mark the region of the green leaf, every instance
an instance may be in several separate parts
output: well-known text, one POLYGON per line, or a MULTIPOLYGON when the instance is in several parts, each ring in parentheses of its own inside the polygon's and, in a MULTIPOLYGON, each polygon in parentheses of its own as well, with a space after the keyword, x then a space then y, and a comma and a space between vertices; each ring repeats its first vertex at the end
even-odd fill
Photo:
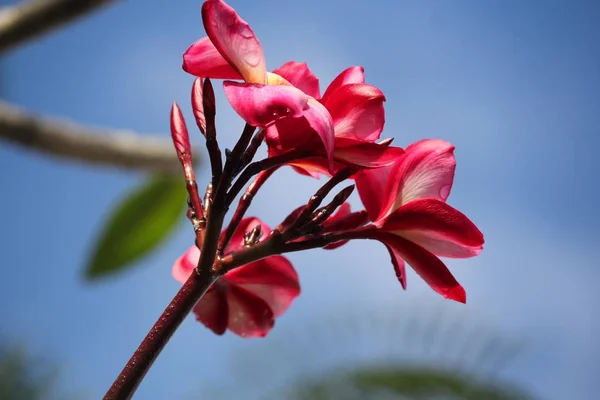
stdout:
POLYGON ((155 176, 140 187, 130 193, 118 204, 102 230, 85 272, 86 278, 93 280, 120 272, 132 266, 139 260, 165 241, 173 231, 181 217, 185 215, 187 193, 181 180, 171 177, 155 176))

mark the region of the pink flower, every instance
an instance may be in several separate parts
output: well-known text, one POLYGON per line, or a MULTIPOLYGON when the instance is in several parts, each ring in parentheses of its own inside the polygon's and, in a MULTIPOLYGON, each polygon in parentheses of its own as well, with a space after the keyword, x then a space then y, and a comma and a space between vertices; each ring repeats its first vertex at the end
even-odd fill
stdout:
POLYGON ((373 222, 371 227, 363 228, 360 234, 365 238, 381 241, 389 251, 396 274, 404 288, 406 288, 405 260, 428 284, 431 288, 445 297, 461 302, 466 302, 466 292, 438 257, 465 258, 476 256, 481 252, 484 242, 483 234, 465 215, 445 203, 452 185, 455 166, 452 144, 438 140, 424 140, 407 147, 404 155, 393 165, 375 170, 365 170, 358 173, 356 179, 358 191, 368 214, 373 222))
MULTIPOLYGON (((183 70, 196 76, 223 79, 244 79, 244 83, 225 81, 224 86, 225 93, 231 105, 240 116, 251 125, 264 128, 281 119, 301 120, 311 127, 311 134, 316 134, 316 138, 320 141, 319 146, 330 159, 333 149, 333 125, 331 117, 325 108, 316 100, 277 74, 267 72, 265 59, 260 43, 249 25, 236 13, 234 9, 221 0, 206 0, 202 7, 202 18, 207 35, 193 44, 183 55, 183 70)), ((306 140, 306 137, 290 139, 283 137, 281 141, 294 140, 306 140)), ((297 132, 286 132, 287 135, 297 136, 297 132)))
MULTIPOLYGON (((243 337, 265 337, 274 324, 275 319, 285 312, 300 293, 298 275, 289 260, 282 256, 273 256, 239 267, 227 273, 216 281, 194 308, 196 318, 215 333, 221 335, 228 329, 234 333, 243 337)), ((186 281, 198 263, 200 252, 196 246, 192 246, 180 257, 175 261, 172 272, 175 279, 182 283, 186 281)), ((242 220, 233 236, 227 251, 240 250, 244 245, 244 234, 259 225, 264 235, 270 231, 269 227, 256 218, 247 218, 242 220)))
MULTIPOLYGON (((365 83, 364 68, 356 66, 346 69, 332 81, 322 97, 320 97, 318 79, 314 76, 305 63, 288 62, 273 72, 282 76, 294 85, 317 99, 332 116, 334 128, 334 148, 333 155, 335 164, 334 171, 346 165, 352 165, 362 168, 376 168, 390 164, 403 153, 402 149, 389 146, 390 142, 375 143, 380 137, 385 121, 384 105, 385 97, 381 91, 374 86, 365 83)), ((311 128, 308 124, 298 124, 292 119, 278 121, 267 128, 267 141, 272 155, 283 153, 287 148, 314 147, 314 143, 307 142, 306 135, 291 135, 286 132, 309 132, 311 128), (297 142, 284 142, 286 138, 297 142)), ((329 167, 326 155, 321 152, 321 156, 301 160, 292 164, 301 173, 316 176, 320 173, 328 174, 329 167)))

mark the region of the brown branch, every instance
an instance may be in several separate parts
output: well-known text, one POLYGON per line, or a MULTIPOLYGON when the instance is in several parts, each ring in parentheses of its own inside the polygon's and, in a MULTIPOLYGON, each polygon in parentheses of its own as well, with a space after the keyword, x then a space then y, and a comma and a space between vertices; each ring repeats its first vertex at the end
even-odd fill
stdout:
POLYGON ((135 169, 156 172, 180 173, 181 168, 170 140, 144 136, 131 131, 93 129, 67 121, 63 121, 28 113, 18 108, 0 100, 0 139, 8 141, 25 148, 56 156, 78 160, 90 164, 101 164, 128 169, 135 169))
POLYGON ((32 0, 21 2, 15 5, 0 8, 0 53, 4 52, 60 26, 97 8, 110 3, 115 0, 32 0))

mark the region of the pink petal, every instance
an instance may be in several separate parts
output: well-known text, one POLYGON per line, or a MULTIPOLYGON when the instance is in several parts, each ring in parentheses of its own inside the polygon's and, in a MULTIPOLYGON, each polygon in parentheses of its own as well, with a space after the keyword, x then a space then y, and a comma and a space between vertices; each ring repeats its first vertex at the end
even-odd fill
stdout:
POLYGON ((338 75, 330 84, 326 90, 322 98, 323 102, 327 101, 330 95, 344 85, 358 83, 365 83, 364 72, 364 68, 360 66, 354 66, 348 68, 338 75))
POLYGON ((172 275, 177 281, 184 284, 198 263, 200 255, 200 251, 194 244, 181 256, 175 261, 172 270, 172 275))
POLYGON ((266 141, 269 148, 269 156, 273 156, 280 155, 289 151, 302 149, 308 152, 312 152, 316 155, 324 157, 325 154, 321 139, 308 123, 307 119, 304 116, 299 118, 286 118, 280 119, 266 128, 266 141))
POLYGON ((406 272, 405 267, 405 263, 401 256, 399 252, 392 247, 387 245, 385 245, 390 255, 391 261, 394 268, 395 273, 398 280, 400 282, 403 289, 406 290, 407 286, 406 272))
POLYGON ((304 110, 304 116, 313 130, 317 133, 323 144, 326 156, 331 170, 333 170, 334 133, 334 129, 332 117, 328 111, 323 105, 313 98, 308 98, 308 109, 304 110))
POLYGON ((307 109, 309 97, 297 88, 290 86, 251 84, 240 83, 229 81, 225 81, 223 85, 225 93, 231 105, 238 114, 248 123, 256 127, 265 127, 280 119, 287 117, 301 117, 303 114, 303 110, 307 109))
POLYGON ((297 165, 295 164, 290 164, 293 170, 297 172, 298 174, 310 177, 316 179, 320 179, 321 174, 328 174, 329 168, 327 164, 326 160, 322 159, 326 162, 323 163, 324 167, 321 169, 321 163, 315 165, 303 164, 301 163, 297 165))
POLYGON ((405 260, 432 289, 446 298, 465 303, 466 301, 466 294, 464 289, 456 280, 451 273, 440 259, 420 246, 393 234, 379 233, 372 238, 379 240, 392 249, 394 260, 398 256, 405 260))
POLYGON ((404 150, 398 147, 394 147, 383 144, 365 142, 353 139, 340 139, 336 138, 336 147, 334 151, 334 159, 345 163, 366 168, 379 168, 390 165, 395 162, 404 154, 404 150))
POLYGON ((384 208, 386 214, 413 200, 426 197, 439 199, 445 201, 449 196, 453 181, 456 162, 453 154, 454 146, 447 142, 439 140, 430 139, 417 142, 405 148, 405 154, 396 165, 394 170, 391 174, 394 178, 390 183, 390 195, 388 204, 384 208))
POLYGON ((227 274, 226 277, 231 284, 241 287, 264 300, 273 312, 275 317, 282 315, 289 307, 295 298, 299 296, 301 290, 297 273, 288 259, 282 256, 272 256, 235 269, 227 274))
POLYGON ((220 335, 224 334, 228 326, 229 314, 229 308, 226 294, 227 286, 217 281, 199 301, 194 308, 193 311, 196 317, 196 320, 202 323, 216 334, 220 335))
POLYGON ((389 188, 387 187, 391 171, 394 167, 394 164, 380 168, 359 171, 355 176, 355 180, 358 192, 362 202, 368 214, 371 221, 376 221, 382 210, 383 204, 388 202, 388 198, 390 194, 389 188))
POLYGON ((264 55, 259 42, 249 25, 236 13, 234 9, 221 0, 206 0, 202 7, 202 17, 205 29, 209 38, 220 53, 248 83, 266 84, 266 65, 264 55))
POLYGON ((218 51, 208 37, 203 37, 194 43, 187 49, 183 55, 183 70, 197 77, 206 77, 216 79, 242 79, 241 76, 218 51))
POLYGON ((268 304, 258 296, 238 286, 233 285, 228 288, 227 295, 229 315, 228 316, 228 328, 234 333, 243 337, 265 337, 274 325, 274 315, 268 304))
MULTIPOLYGON (((258 225, 260 225, 262 234, 261 240, 267 237, 270 231, 270 227, 259 219, 255 217, 249 217, 242 219, 233 234, 229 245, 226 252, 238 251, 244 247, 244 234, 252 230, 258 225)), ((222 234, 225 232, 224 230, 222 234)))
POLYGON ((301 63, 291 61, 284 64, 272 72, 284 78, 293 85, 308 95, 315 98, 319 98, 320 95, 319 82, 318 78, 312 73, 305 62, 301 63))
POLYGON ((466 258, 475 256, 481 252, 484 241, 483 233, 462 213, 440 200, 427 198, 413 201, 403 206, 387 217, 381 229, 401 236, 417 244, 431 252, 439 256, 458 258, 466 258))
POLYGON ((357 84, 348 84, 341 86, 322 101, 323 105, 328 109, 333 119, 335 134, 336 138, 343 137, 373 142, 379 138, 384 126, 385 120, 384 103, 385 97, 381 91, 372 85, 359 83, 357 84))

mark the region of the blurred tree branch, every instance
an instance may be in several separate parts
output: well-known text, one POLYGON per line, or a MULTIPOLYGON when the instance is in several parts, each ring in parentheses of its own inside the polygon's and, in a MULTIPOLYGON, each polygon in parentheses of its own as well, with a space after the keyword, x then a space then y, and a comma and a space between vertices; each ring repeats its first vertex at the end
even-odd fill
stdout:
MULTIPOLYGON (((93 129, 67 121, 41 116, 27 112, 0 100, 0 138, 30 149, 57 156, 79 160, 92 164, 102 164, 129 169, 140 169, 155 172, 180 172, 180 167, 170 141, 143 136, 134 132, 121 130, 93 129)), ((29 0, 13 5, 0 8, 0 54, 65 24, 115 0, 29 0)))
POLYGON ((75 123, 41 116, 26 112, 18 108, 0 100, 0 138, 30 149, 49 154, 83 161, 93 164, 104 164, 129 169, 140 169, 155 172, 180 172, 181 168, 170 140, 144 136, 130 131, 93 129, 75 123))
POLYGON ((32 0, 21 2, 15 5, 0 8, 0 53, 4 52, 62 25, 95 9, 100 6, 108 4, 115 0, 32 0))

